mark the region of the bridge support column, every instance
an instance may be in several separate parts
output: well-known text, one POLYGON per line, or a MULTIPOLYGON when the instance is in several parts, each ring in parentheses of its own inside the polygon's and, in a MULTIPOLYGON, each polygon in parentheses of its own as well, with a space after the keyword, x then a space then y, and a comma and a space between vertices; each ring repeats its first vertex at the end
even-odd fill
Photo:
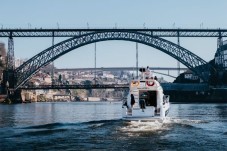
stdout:
POLYGON ((10 34, 10 37, 8 39, 8 50, 7 55, 6 70, 3 71, 3 81, 2 85, 3 89, 3 93, 5 94, 7 93, 7 89, 10 88, 14 88, 14 81, 15 83, 14 78, 15 80, 14 75, 15 62, 14 59, 14 43, 12 35, 12 31, 10 34))
POLYGON ((8 39, 8 50, 7 55, 6 70, 3 71, 3 81, 1 85, 2 85, 2 93, 7 95, 7 100, 11 100, 8 103, 12 102, 13 103, 21 102, 20 92, 19 92, 20 90, 15 91, 14 88, 16 82, 15 73, 14 68, 15 70, 15 66, 14 49, 14 43, 12 35, 12 31, 10 34, 10 37, 8 39))
POLYGON ((7 100, 11 102, 5 102, 8 103, 20 103, 22 102, 21 95, 21 90, 16 90, 15 92, 14 87, 16 80, 15 82, 15 77, 14 70, 10 69, 11 70, 4 70, 3 73, 3 81, 1 85, 2 85, 2 94, 8 95, 7 96, 7 100))
MULTIPOLYGON (((178 60, 177 64, 178 70, 178 77, 180 74, 180 62, 178 60)), ((179 31, 178 34, 178 44, 180 47, 180 40, 179 31)))
POLYGON ((8 39, 8 45, 7 60, 7 69, 14 69, 15 68, 15 64, 14 51, 14 43, 13 38, 11 35, 8 39))
POLYGON ((3 94, 4 94, 8 93, 6 91, 7 89, 11 89, 14 88, 15 79, 14 74, 14 70, 4 70, 3 73, 3 80, 2 84, 3 90, 3 94))
POLYGON ((9 94, 9 89, 14 88, 14 82, 15 84, 14 78, 15 80, 14 75, 14 69, 15 65, 14 58, 14 43, 12 35, 12 31, 10 34, 10 37, 8 39, 8 50, 7 55, 6 70, 3 71, 3 76, 2 89, 3 87, 2 92, 4 94, 9 94))
MULTIPOLYGON (((52 85, 56 84, 54 82, 54 60, 52 63, 51 75, 51 79, 52 85)), ((52 36, 52 48, 54 53, 54 42, 55 44, 54 40, 55 36, 53 31, 52 36)))

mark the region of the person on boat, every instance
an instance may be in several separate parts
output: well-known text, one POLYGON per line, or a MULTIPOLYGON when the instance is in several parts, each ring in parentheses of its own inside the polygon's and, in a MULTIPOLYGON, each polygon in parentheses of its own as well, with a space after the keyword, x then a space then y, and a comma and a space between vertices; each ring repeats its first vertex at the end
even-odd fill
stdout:
POLYGON ((123 103, 122 107, 123 109, 125 105, 128 109, 127 100, 128 99, 123 99, 123 103))
POLYGON ((135 99, 133 94, 131 94, 131 106, 132 108, 135 103, 135 99))
POLYGON ((145 106, 145 99, 140 99, 139 101, 140 107, 142 110, 142 112, 144 112, 145 106))
POLYGON ((154 80, 158 81, 157 75, 156 77, 155 75, 154 80))

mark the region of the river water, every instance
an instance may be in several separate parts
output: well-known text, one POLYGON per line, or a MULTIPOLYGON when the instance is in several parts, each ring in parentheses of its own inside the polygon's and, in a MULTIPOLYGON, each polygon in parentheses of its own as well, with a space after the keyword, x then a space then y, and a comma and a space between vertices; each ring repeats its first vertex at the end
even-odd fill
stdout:
POLYGON ((121 116, 122 110, 120 102, 68 102, 63 103, 34 103, 28 104, 0 105, 0 150, 49 150, 117 150, 121 151, 136 150, 184 150, 227 150, 227 104, 171 104, 169 117, 164 124, 147 122, 129 122, 121 120, 121 116))

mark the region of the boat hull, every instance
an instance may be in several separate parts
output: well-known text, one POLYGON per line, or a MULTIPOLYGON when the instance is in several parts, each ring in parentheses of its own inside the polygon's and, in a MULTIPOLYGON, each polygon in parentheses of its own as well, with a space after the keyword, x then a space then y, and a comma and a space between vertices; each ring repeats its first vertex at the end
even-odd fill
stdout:
POLYGON ((159 114, 155 113, 155 108, 153 107, 147 107, 144 109, 143 110, 139 108, 128 109, 127 107, 122 108, 122 120, 130 121, 134 121, 149 122, 147 121, 152 122, 156 122, 154 121, 163 122, 165 120, 167 115, 169 111, 169 104, 165 104, 165 107, 163 108, 163 112, 162 117, 159 112, 159 114))

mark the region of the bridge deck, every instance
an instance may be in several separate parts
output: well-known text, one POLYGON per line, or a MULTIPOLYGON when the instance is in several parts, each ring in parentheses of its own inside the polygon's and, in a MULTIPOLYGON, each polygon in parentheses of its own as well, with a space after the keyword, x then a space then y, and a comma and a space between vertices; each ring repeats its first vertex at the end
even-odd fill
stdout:
MULTIPOLYGON (((20 89, 29 90, 46 89, 129 89, 129 84, 115 84, 101 85, 98 84, 94 85, 48 85, 30 86, 25 86, 18 88, 20 89)), ((165 92, 166 91, 201 91, 205 91, 209 90, 209 88, 208 84, 186 84, 168 83, 163 83, 161 84, 165 92)))
POLYGON ((155 29, 105 29, 45 29, 39 28, 41 29, 0 29, 0 37, 70 37, 79 36, 83 34, 94 32, 105 32, 109 31, 114 32, 126 32, 124 31, 131 32, 139 32, 148 34, 153 36, 164 37, 227 37, 227 29, 159 29, 161 28, 155 29))

